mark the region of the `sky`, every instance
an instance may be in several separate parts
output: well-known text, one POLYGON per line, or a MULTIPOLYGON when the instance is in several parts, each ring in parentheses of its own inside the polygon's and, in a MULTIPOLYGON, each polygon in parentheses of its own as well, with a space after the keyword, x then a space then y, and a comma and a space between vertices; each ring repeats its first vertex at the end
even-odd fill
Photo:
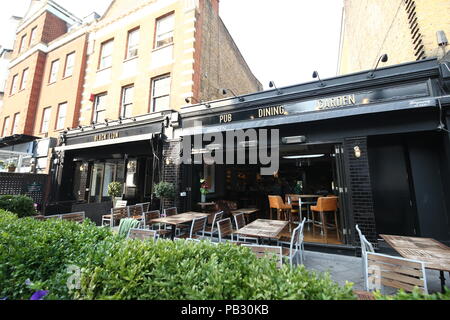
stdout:
MULTIPOLYGON (((340 34, 343 0, 220 0, 220 14, 224 22, 246 61, 255 75, 267 90, 269 81, 274 81, 277 87, 282 87, 312 81, 312 74, 316 69, 322 79, 336 76, 338 59, 340 34)), ((111 0, 56 0, 56 2, 80 18, 87 16, 94 11, 103 14, 111 0)), ((13 34, 8 29, 6 21, 13 15, 24 16, 30 0, 8 1, 7 7, 3 4, 0 13, 0 27, 3 31, 0 35, 0 45, 8 41, 8 34, 13 34)))

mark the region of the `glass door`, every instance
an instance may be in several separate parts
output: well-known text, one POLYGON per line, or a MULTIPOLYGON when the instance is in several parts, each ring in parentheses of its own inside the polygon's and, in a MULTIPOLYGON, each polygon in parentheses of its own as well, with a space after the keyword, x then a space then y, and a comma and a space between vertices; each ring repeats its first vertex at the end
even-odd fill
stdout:
POLYGON ((89 202, 92 203, 98 203, 102 201, 103 181, 105 168, 105 164, 101 163, 95 163, 92 170, 91 180, 91 184, 89 202))
POLYGON ((350 225, 348 220, 349 218, 346 214, 348 211, 348 190, 346 180, 345 168, 344 159, 344 151, 343 146, 339 144, 340 145, 335 145, 335 162, 334 164, 335 168, 334 189, 335 193, 339 198, 339 216, 338 214, 339 231, 341 236, 341 240, 344 244, 348 242, 348 234, 346 226, 350 225))

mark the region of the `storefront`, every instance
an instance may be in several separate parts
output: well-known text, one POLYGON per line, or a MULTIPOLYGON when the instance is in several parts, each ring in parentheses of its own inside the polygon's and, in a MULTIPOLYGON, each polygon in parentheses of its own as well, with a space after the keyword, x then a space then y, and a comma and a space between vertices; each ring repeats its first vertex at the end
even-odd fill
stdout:
POLYGON ((127 200, 129 205, 133 204, 151 201, 154 181, 159 181, 160 177, 163 138, 165 126, 167 126, 170 116, 166 114, 153 114, 130 119, 110 122, 72 130, 64 134, 61 138, 60 145, 55 150, 54 163, 56 167, 54 174, 54 199, 60 202, 69 201, 80 203, 95 204, 112 201, 108 193, 108 187, 111 182, 120 182, 123 187, 122 199, 127 200))
POLYGON ((373 73, 365 72, 253 94, 233 99, 212 102, 208 105, 198 105, 185 108, 181 111, 182 129, 179 134, 184 142, 192 143, 191 164, 186 161, 181 165, 182 179, 180 192, 184 195, 183 205, 186 210, 195 209, 201 200, 200 181, 207 181, 207 201, 228 200, 237 202, 239 207, 259 207, 262 217, 269 217, 268 196, 294 194, 327 196, 334 195, 338 197, 339 207, 335 223, 338 231, 324 239, 322 234, 306 237, 306 241, 331 246, 357 246, 359 242, 354 230, 357 223, 370 241, 376 244, 380 234, 392 234, 429 237, 444 241, 450 241, 450 162, 449 113, 450 73, 449 64, 430 59, 381 69, 373 73), (251 153, 267 145, 267 155, 276 155, 278 165, 271 175, 261 174, 261 169, 271 167, 268 163, 254 162, 251 153), (221 164, 202 161, 198 154, 216 155, 222 152, 235 162, 221 164), (227 133, 240 130, 247 134, 244 140, 227 140, 227 133), (245 149, 239 161, 239 151, 245 149))

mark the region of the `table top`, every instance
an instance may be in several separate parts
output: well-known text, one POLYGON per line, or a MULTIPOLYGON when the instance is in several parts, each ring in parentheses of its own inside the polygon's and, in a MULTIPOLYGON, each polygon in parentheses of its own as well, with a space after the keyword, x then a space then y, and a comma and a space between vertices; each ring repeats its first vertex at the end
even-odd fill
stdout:
POLYGON ((425 238, 411 237, 387 235, 379 235, 404 258, 416 260, 424 262, 427 269, 446 271, 450 272, 450 248, 436 240, 431 238, 425 238))
POLYGON ((283 230, 289 223, 288 221, 272 220, 259 219, 234 232, 236 234, 253 237, 278 239, 282 236, 280 234, 283 230))
POLYGON ((163 223, 171 225, 177 225, 185 223, 190 222, 197 218, 208 217, 209 215, 210 214, 195 212, 188 212, 180 214, 151 220, 151 223, 163 223))
POLYGON ((243 209, 231 210, 232 214, 243 213, 249 215, 247 214, 252 214, 260 211, 259 209, 255 208, 241 208, 243 209))
POLYGON ((199 204, 197 205, 204 206, 211 206, 217 204, 214 202, 200 202, 196 204, 199 204))

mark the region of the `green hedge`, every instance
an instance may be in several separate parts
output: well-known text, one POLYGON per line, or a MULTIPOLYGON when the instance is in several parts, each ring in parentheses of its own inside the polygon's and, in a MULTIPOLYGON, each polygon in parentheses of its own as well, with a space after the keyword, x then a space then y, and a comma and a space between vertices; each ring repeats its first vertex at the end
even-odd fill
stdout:
MULTIPOLYGON (((31 218, 19 219, 15 215, 5 212, 0 212, 0 298, 17 299, 27 299, 37 290, 48 290, 49 294, 46 299, 151 299, 169 300, 190 299, 198 300, 235 299, 355 299, 351 284, 341 287, 332 281, 328 276, 307 271, 303 266, 291 269, 287 264, 281 270, 276 268, 275 262, 256 258, 247 248, 230 245, 213 245, 207 242, 198 243, 179 241, 159 241, 155 244, 151 241, 124 240, 114 235, 106 228, 100 228, 87 221, 81 224, 58 220, 38 221, 31 218), (66 284, 69 276, 67 269, 67 265, 75 265, 81 268, 81 287, 77 290, 69 291, 66 284), (30 281, 35 285, 29 286, 30 281)), ((415 299, 414 295, 402 295, 402 299, 415 299)))
POLYGON ((25 217, 36 215, 36 212, 33 199, 27 196, 19 195, 0 195, 0 209, 16 213, 20 218, 25 217))

